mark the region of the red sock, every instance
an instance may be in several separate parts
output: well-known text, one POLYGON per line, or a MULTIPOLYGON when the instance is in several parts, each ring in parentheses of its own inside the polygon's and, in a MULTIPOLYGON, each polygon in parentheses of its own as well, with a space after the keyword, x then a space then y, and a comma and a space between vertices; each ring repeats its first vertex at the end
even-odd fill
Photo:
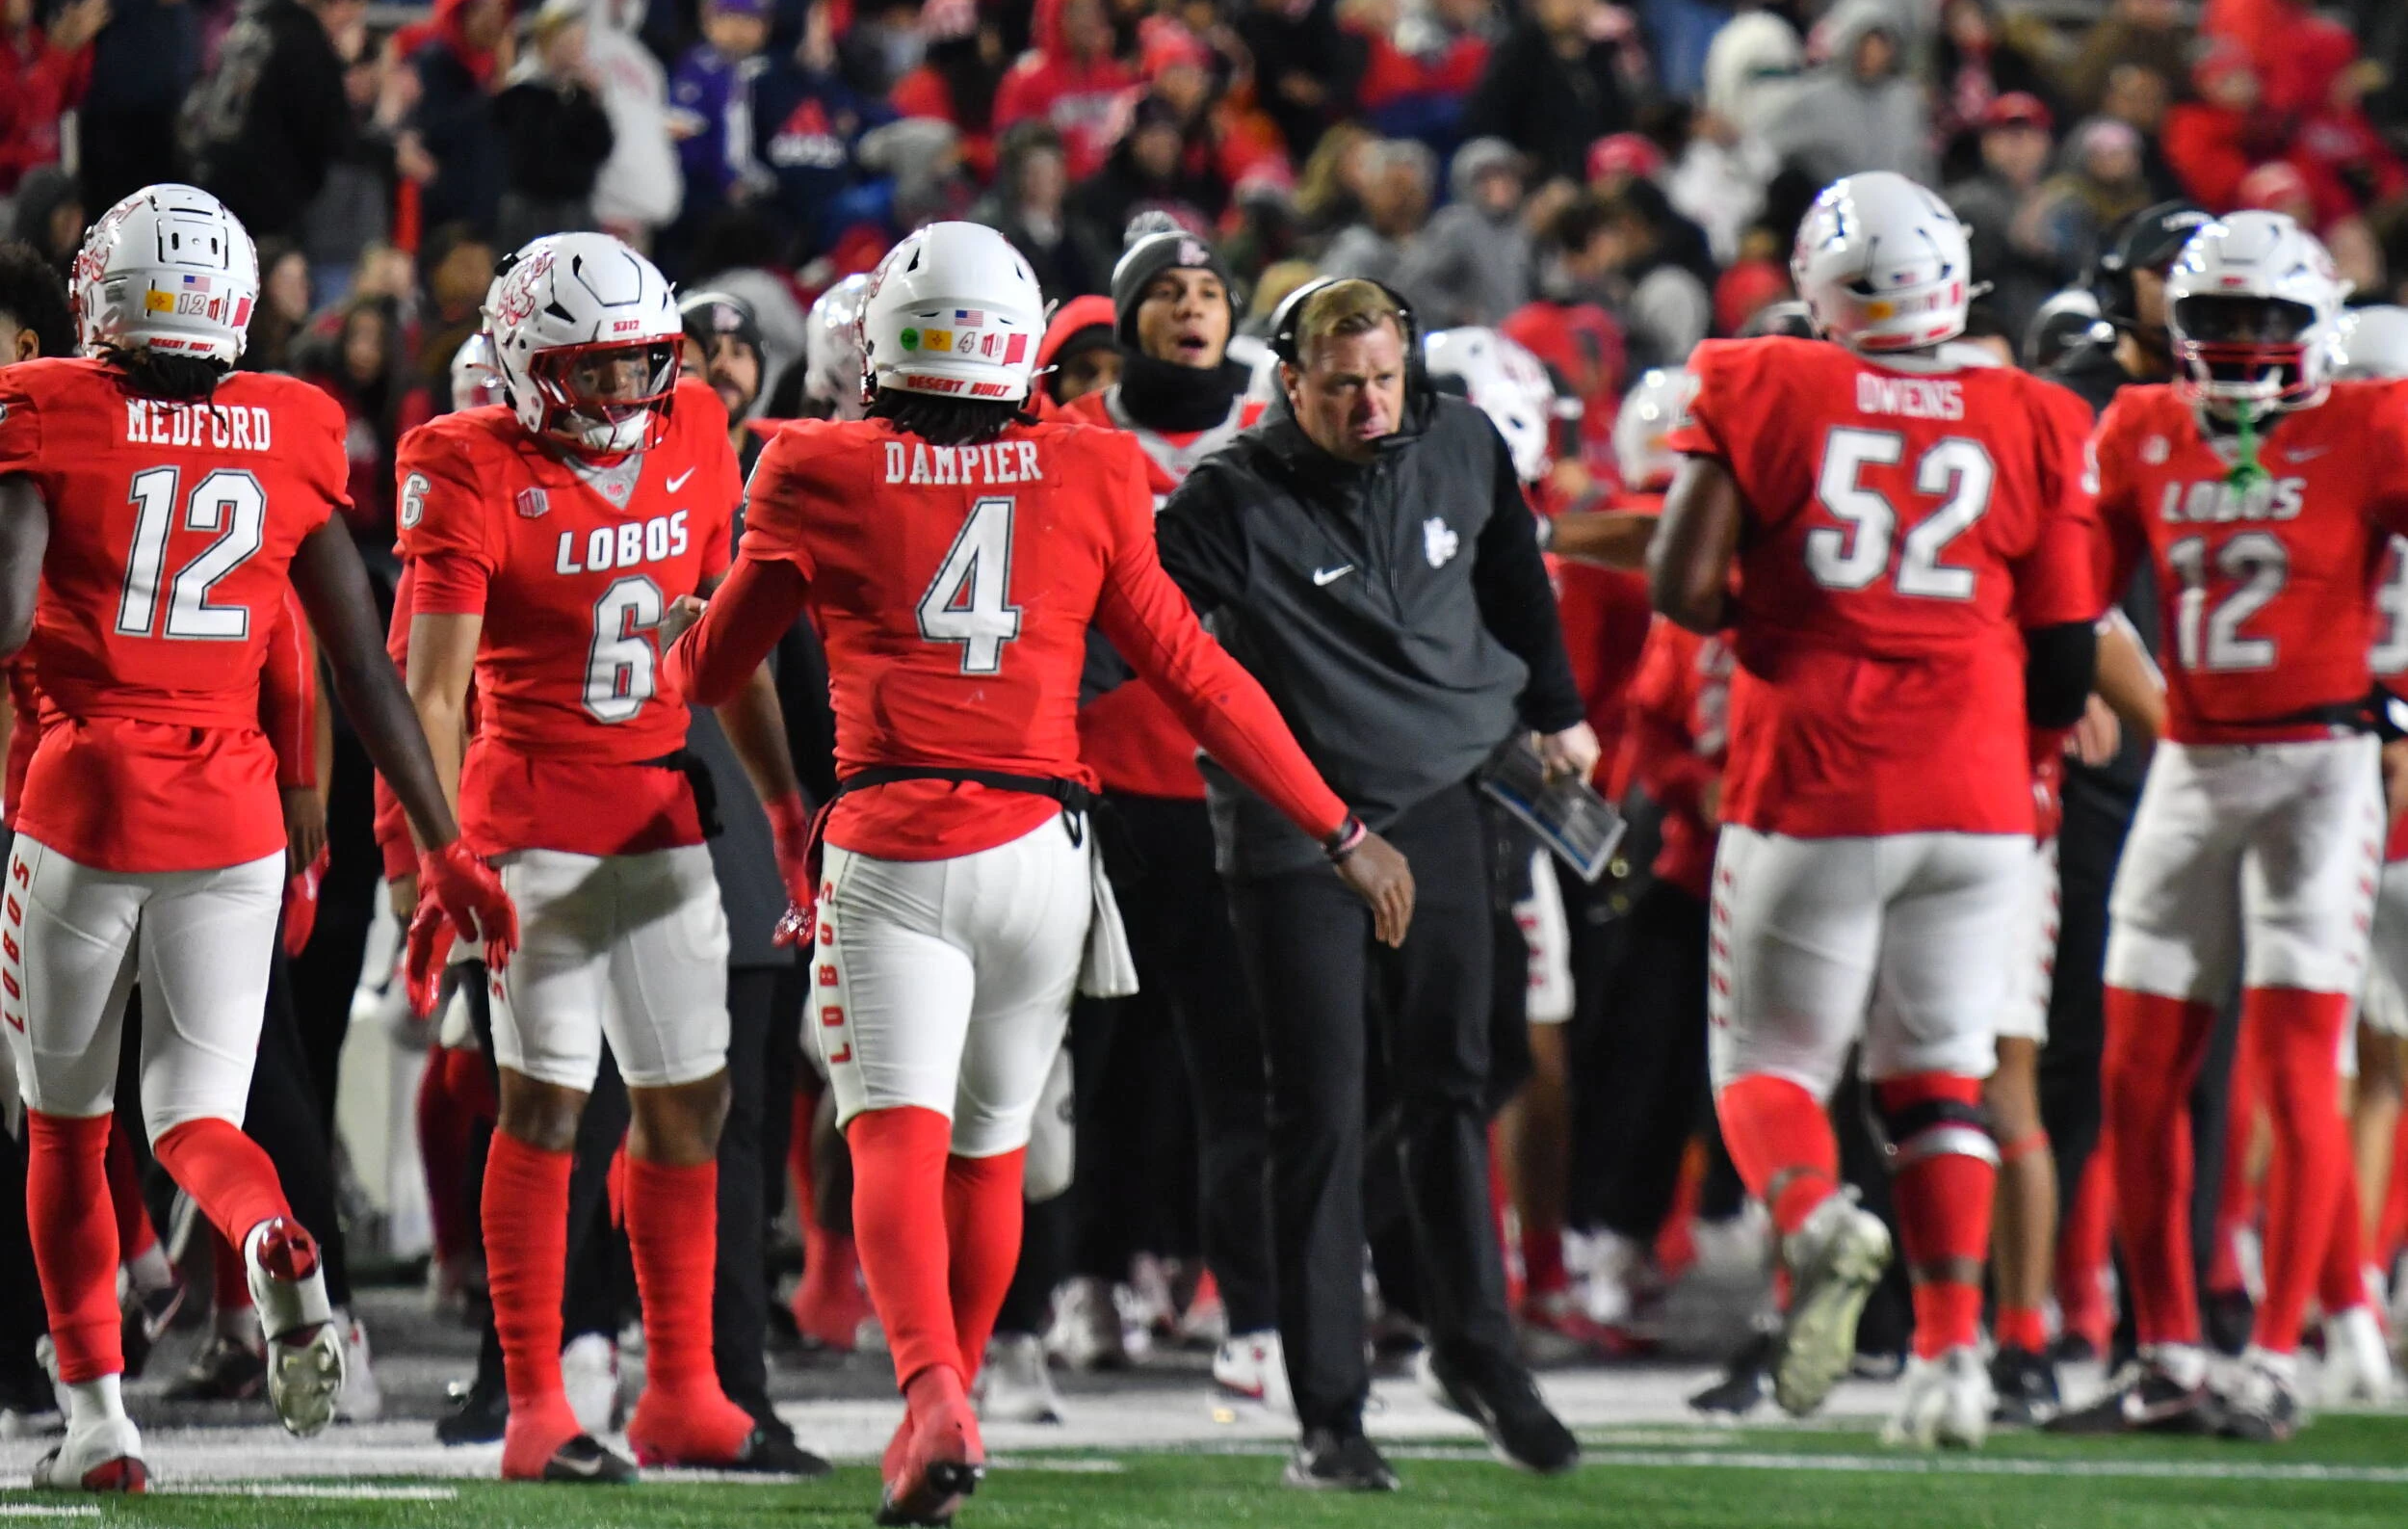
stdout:
POLYGON ((1822 1201, 1838 1189, 1838 1147, 1824 1107, 1802 1087, 1786 1079, 1759 1074, 1741 1077, 1721 1091, 1716 1101, 1726 1147, 1750 1193, 1767 1204, 1776 1227, 1785 1235, 1794 1232, 1822 1201))
POLYGON ((142 1194, 140 1174, 131 1141, 122 1123, 113 1120, 107 1153, 108 1187, 114 1211, 120 1258, 129 1262, 148 1251, 157 1241, 142 1194))
MULTIPOLYGON (((1986 1261, 1998 1167, 1987 1155, 1974 1156, 1952 1133, 1968 1129, 1943 1121, 1893 1145, 1900 1165, 1893 1176, 1893 1200, 1913 1286, 1917 1355, 1926 1358, 1978 1342, 1982 1271, 1986 1261)), ((1875 1097, 1885 1118, 1944 1101, 1976 1112, 1980 1107, 1981 1080, 1939 1073, 1917 1073, 1876 1081, 1875 1097)))
POLYGON ((112 1116, 59 1117, 29 1110, 25 1204, 27 1224, 62 1379, 76 1384, 123 1371, 121 1337, 115 1284, 119 1259, 115 1218, 90 1213, 109 1193, 106 1160, 112 1116))
POLYGON ((733 1461, 753 1430, 753 1420, 723 1394, 715 1371, 712 1327, 718 1170, 715 1162, 687 1166, 658 1164, 629 1156, 624 1159, 626 1228, 641 1299, 646 1344, 646 1384, 628 1431, 640 1463, 704 1464, 733 1461))
POLYGON ((572 1153, 541 1149, 497 1130, 491 1140, 482 1194, 482 1212, 496 1332, 502 1348, 510 1412, 502 1470, 506 1479, 534 1479, 558 1449, 580 1432, 565 1396, 560 1365, 563 1328, 561 1310, 566 1253, 566 1214, 572 1153))
POLYGON ((939 1364, 966 1376, 951 1297, 945 1186, 952 1127, 945 1116, 913 1106, 862 1112, 846 1128, 854 1165, 853 1224, 860 1264, 888 1343, 899 1387, 906 1390, 921 1372, 939 1364))
POLYGON ((2109 987, 2105 991, 2106 1046, 2101 1076, 2106 1133, 2111 1150, 2116 1225, 2127 1256, 2128 1290, 2141 1344, 2198 1344, 2200 1328, 2190 1249, 2191 1134, 2186 1101, 2214 1019, 2214 1005, 2109 987))
POLYGON ((2369 1301, 2365 1275, 2366 1256, 2359 1186, 2354 1162, 2345 1154, 2342 1166, 2343 1183, 2334 1202, 2325 1254, 2319 1266, 2316 1292, 2317 1301, 2327 1318, 2369 1301))
POLYGON ((2065 1331, 2084 1337, 2098 1353, 2105 1355, 2113 1323, 2107 1307, 2106 1281, 2114 1212, 2109 1145, 2103 1132, 2086 1162, 2056 1248, 2054 1281, 2065 1331))
POLYGON ((2037 1307, 2001 1306, 1996 1315, 1995 1335, 1998 1347, 2021 1349, 2030 1353, 2041 1353, 2047 1349, 2048 1337, 2044 1311, 2037 1307))
POLYGON ((2252 1344, 2276 1354, 2295 1351, 2307 1301, 2323 1261, 2337 1199, 2350 1176, 2347 1123, 2340 1109, 2338 1049, 2355 1004, 2349 995, 2275 988, 2252 989, 2242 994, 2241 1043, 2254 1049, 2275 1140, 2265 1189, 2265 1294, 2257 1310, 2252 1344))
POLYGON ((239 1253, 251 1229, 264 1222, 292 1215, 274 1166, 264 1151, 233 1123, 217 1118, 187 1120, 159 1135, 152 1144, 156 1159, 239 1253))
POLYGON ((2228 1083, 2222 1173, 2206 1284, 2211 1291, 2241 1291, 2246 1283, 2238 1259, 2239 1234, 2256 1224, 2260 1210, 2258 1189, 2250 1171, 2251 1150, 2263 1103, 2259 1082, 2259 1064, 2253 1047, 2244 1041, 2235 1052, 2228 1083))
POLYGON ((1025 1147, 987 1158, 948 1157, 944 1199, 949 1257, 949 1290, 964 1384, 975 1379, 995 1322, 1016 1270, 1022 1233, 1025 1147))
POLYGON ((467 1196, 468 1161, 472 1123, 449 1086, 448 1048, 434 1047, 422 1072, 414 1107, 434 1253, 438 1261, 450 1263, 473 1250, 475 1210, 467 1196))
POLYGON ((219 1313, 249 1309, 252 1305, 246 1265, 242 1253, 212 1228, 208 1238, 212 1262, 214 1307, 219 1313))
POLYGON ((1521 1228, 1526 1292, 1529 1297, 1543 1297, 1569 1289, 1570 1278, 1564 1262, 1561 1230, 1558 1226, 1526 1226, 1521 1228))

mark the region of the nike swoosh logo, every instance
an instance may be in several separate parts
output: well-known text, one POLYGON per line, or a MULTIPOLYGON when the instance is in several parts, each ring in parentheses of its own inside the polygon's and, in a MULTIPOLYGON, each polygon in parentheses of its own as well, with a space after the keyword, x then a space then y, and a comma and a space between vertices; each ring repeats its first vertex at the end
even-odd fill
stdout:
POLYGON ((2333 448, 2327 445, 2312 448, 2292 449, 2286 452, 2286 459, 2294 464, 2314 460, 2327 454, 2333 448))
POLYGON ((604 1468, 604 1461, 597 1455, 572 1459, 557 1453, 548 1463, 548 1469, 571 1476, 589 1478, 599 1476, 604 1468))
POLYGON ((667 480, 666 486, 667 492, 676 493, 693 475, 694 469, 690 468, 687 472, 677 475, 667 480))
POLYGON ((1316 569, 1311 576, 1316 587, 1324 587, 1353 571, 1354 565, 1348 564, 1326 569, 1316 569))

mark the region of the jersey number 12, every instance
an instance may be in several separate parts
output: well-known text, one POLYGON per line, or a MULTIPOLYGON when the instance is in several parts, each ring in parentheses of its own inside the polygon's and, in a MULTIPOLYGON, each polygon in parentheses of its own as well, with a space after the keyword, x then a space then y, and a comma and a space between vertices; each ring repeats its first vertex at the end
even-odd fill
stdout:
MULTIPOLYGON (((163 636, 172 640, 241 641, 249 636, 249 609, 241 605, 213 605, 208 597, 215 587, 263 547, 266 507, 264 490, 249 471, 220 467, 200 479, 182 508, 180 518, 185 531, 220 534, 171 578, 163 636)), ((158 609, 170 537, 177 518, 179 469, 163 465, 135 474, 128 496, 138 509, 115 628, 121 636, 149 638, 160 624, 158 609)))
POLYGON ((1008 601, 1014 501, 1009 495, 979 499, 916 609, 921 635, 929 642, 958 644, 962 648, 959 671, 965 674, 995 674, 1000 669, 1004 645, 1020 635, 1021 611, 1008 601))

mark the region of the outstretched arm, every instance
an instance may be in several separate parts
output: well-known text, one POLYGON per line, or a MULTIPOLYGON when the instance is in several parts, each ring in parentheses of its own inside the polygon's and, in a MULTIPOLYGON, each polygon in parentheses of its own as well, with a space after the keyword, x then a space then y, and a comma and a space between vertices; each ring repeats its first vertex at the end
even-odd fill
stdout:
POLYGON ((707 604, 682 596, 666 616, 659 632, 665 644, 662 677, 690 702, 717 707, 730 702, 754 679, 764 660, 802 610, 809 584, 799 568, 785 560, 740 556, 732 572, 707 604))
POLYGON ((0 477, 0 658, 15 655, 30 639, 49 530, 49 510, 33 476, 14 472, 0 477))
POLYGON ((1710 635, 1728 623, 1733 613, 1729 591, 1730 567, 1738 545, 1742 513, 1739 487, 1728 466, 1713 457, 1685 456, 1646 557, 1651 600, 1656 610, 1688 630, 1710 635))

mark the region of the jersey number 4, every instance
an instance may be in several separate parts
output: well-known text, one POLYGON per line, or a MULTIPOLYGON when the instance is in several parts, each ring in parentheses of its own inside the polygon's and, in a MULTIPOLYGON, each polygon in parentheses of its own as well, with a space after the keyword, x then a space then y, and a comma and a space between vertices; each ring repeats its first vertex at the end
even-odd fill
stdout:
MULTIPOLYGON (((249 610, 245 606, 210 604, 211 590, 263 547, 266 508, 264 489, 249 471, 221 467, 202 478, 183 505, 180 517, 185 531, 220 534, 171 579, 163 636, 172 640, 241 641, 249 636, 249 610)), ((115 629, 121 636, 148 638, 160 625, 158 609, 170 533, 177 519, 179 469, 166 466, 140 471, 133 477, 129 497, 138 510, 115 629)))
MULTIPOLYGON (((1824 587, 1850 592, 1870 587, 1888 567, 1900 515, 1887 498, 1859 481, 1866 465, 1898 465, 1904 460, 1906 438, 1898 433, 1838 427, 1825 439, 1817 495, 1826 510, 1845 526, 1816 528, 1805 537, 1804 553, 1809 571, 1824 587)), ((1907 531, 1892 584, 1900 595, 1964 601, 1975 595, 1976 572, 1942 562, 1945 547, 1987 513, 1995 484, 1996 466, 1979 441, 1952 436, 1936 442, 1921 457, 1914 473, 1917 493, 1946 499, 1941 507, 1907 531)))
POLYGON ((1009 603, 1008 593, 1014 499, 1007 495, 978 500, 916 609, 918 623, 924 640, 961 645, 960 672, 965 674, 994 674, 1000 670, 1004 646, 1020 635, 1021 609, 1009 603))

